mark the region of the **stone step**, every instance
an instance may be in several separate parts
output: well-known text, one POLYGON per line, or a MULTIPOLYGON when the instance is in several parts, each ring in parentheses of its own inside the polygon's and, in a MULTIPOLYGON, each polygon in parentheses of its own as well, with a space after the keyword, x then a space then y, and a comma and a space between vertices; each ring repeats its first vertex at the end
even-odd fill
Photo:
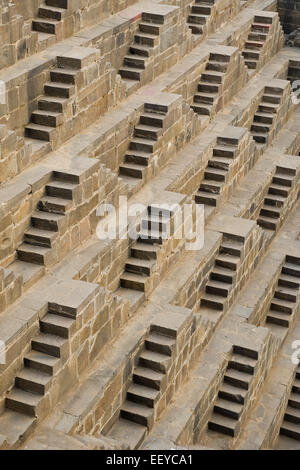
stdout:
POLYGON ((221 84, 224 77, 224 73, 216 71, 207 71, 207 70, 201 74, 201 81, 205 82, 221 84))
POLYGON ((262 98, 262 104, 263 102, 265 106, 268 106, 269 104, 269 112, 272 113, 277 112, 278 110, 278 108, 281 102, 281 97, 280 95, 267 93, 265 92, 262 98))
POLYGON ((145 177, 147 167, 144 165, 138 164, 136 163, 126 162, 121 165, 120 164, 119 171, 120 175, 128 176, 133 178, 142 179, 145 177))
POLYGON ((42 333, 50 334, 64 338, 70 338, 75 331, 76 325, 73 319, 56 314, 48 313, 40 320, 40 329, 42 333))
POLYGON ((192 13, 201 14, 208 16, 212 13, 211 12, 212 6, 208 5, 205 5, 197 4, 192 6, 192 13))
POLYGON ((245 59, 253 59, 257 61, 259 60, 260 56, 260 52, 255 50, 245 48, 244 50, 243 48, 242 54, 245 59))
POLYGON ((24 243, 18 247, 17 252, 18 259, 26 262, 41 265, 48 265, 49 261, 52 259, 51 254, 51 249, 43 246, 32 245, 24 243))
POLYGON ((219 398, 221 398, 229 400, 237 403, 244 404, 247 397, 248 391, 245 389, 231 385, 231 384, 224 382, 223 382, 218 393, 219 398))
POLYGON ((224 282, 230 284, 234 282, 236 275, 231 269, 223 268, 218 266, 214 266, 213 269, 210 274, 210 278, 214 280, 224 282))
POLYGON ((201 80, 198 84, 198 90, 201 94, 202 92, 206 94, 208 93, 213 94, 218 94, 219 90, 220 84, 215 83, 211 83, 203 81, 202 82, 202 77, 201 80))
POLYGON ((270 27, 268 24, 257 23, 253 23, 251 26, 251 31, 253 32, 257 32, 267 34, 269 33, 270 27))
POLYGON ((135 164, 135 165, 147 167, 149 163, 151 156, 149 153, 140 151, 128 151, 125 155, 125 163, 135 164))
POLYGON ((215 403, 214 408, 214 413, 219 414, 223 416, 226 416, 235 420, 239 419, 242 413, 243 409, 243 405, 232 401, 221 398, 218 398, 215 403))
POLYGON ((136 126, 135 127, 134 132, 134 136, 139 138, 146 139, 154 140, 158 140, 159 138, 162 134, 162 130, 156 127, 149 126, 149 125, 140 124, 136 126))
POLYGON ((210 104, 199 103, 195 103, 191 105, 191 107, 195 113, 202 115, 209 116, 211 115, 212 107, 212 105, 210 104))
POLYGON ((264 203, 267 207, 268 206, 279 208, 282 208, 284 205, 286 198, 278 195, 275 198, 275 196, 271 194, 267 194, 269 195, 264 199, 264 203))
POLYGON ((131 273, 137 274, 141 276, 151 276, 151 275, 156 264, 154 260, 150 260, 140 259, 132 257, 130 257, 126 262, 125 267, 125 271, 131 273))
POLYGON ((294 289, 278 285, 275 291, 274 296, 276 298, 285 300, 296 303, 298 299, 299 295, 299 291, 298 288, 294 289))
POLYGON ((216 168, 207 167, 204 173, 205 179, 217 181, 226 182, 228 174, 229 173, 225 170, 216 168))
POLYGON ((46 190, 46 194, 49 196, 55 197, 55 198, 71 200, 74 198, 74 194, 78 187, 78 184, 66 181, 55 180, 48 183, 47 184, 45 188, 46 190))
POLYGON ((143 33, 159 36, 160 34, 161 27, 160 25, 146 22, 142 22, 140 23, 139 24, 139 31, 143 33))
POLYGON ((156 371, 145 367, 136 367, 133 371, 133 382, 147 387, 150 387, 156 390, 161 390, 166 382, 166 376, 161 372, 156 371))
POLYGON ((194 13, 193 13, 188 16, 188 21, 187 19, 188 24, 197 25, 204 25, 206 24, 208 19, 209 19, 209 15, 200 14, 194 13))
POLYGON ((42 229, 44 230, 58 232, 65 218, 64 215, 57 214, 41 211, 38 211, 34 212, 31 218, 31 222, 33 227, 42 229))
POLYGON ((267 124, 265 124, 259 123, 261 124, 256 123, 251 125, 251 132, 257 133, 260 134, 267 134, 270 132, 271 128, 271 126, 267 124))
POLYGON ((277 173, 273 176, 272 183, 286 187, 291 188, 293 184, 293 179, 295 178, 291 175, 286 175, 277 173))
POLYGON ((139 138, 136 137, 130 141, 130 144, 129 149, 132 150, 136 150, 150 153, 154 153, 155 151, 158 147, 158 142, 154 140, 145 139, 139 138))
POLYGON ((138 237, 138 242, 140 242, 150 244, 157 244, 162 245, 165 239, 163 233, 157 232, 153 230, 140 230, 138 237))
POLYGON ((73 205, 72 200, 68 199, 61 198, 49 196, 45 196, 43 197, 42 197, 38 204, 38 209, 41 211, 54 213, 64 215, 72 206, 73 205))
POLYGON ((267 314, 266 319, 266 323, 269 323, 285 327, 285 328, 289 328, 290 322, 290 318, 287 314, 279 312, 279 311, 270 310, 267 314))
POLYGON ((131 256, 136 259, 149 260, 156 260, 159 249, 158 247, 153 245, 139 242, 137 242, 132 245, 131 250, 131 256))
POLYGON ((216 266, 221 266, 221 267, 230 269, 234 271, 236 271, 240 262, 240 257, 228 254, 226 254, 219 253, 215 261, 216 266))
POLYGON ((134 41, 136 45, 148 46, 153 48, 159 44, 159 36, 155 35, 157 34, 144 33, 140 31, 134 35, 134 41))
POLYGON ((300 395, 297 393, 292 392, 289 397, 288 404, 293 407, 299 409, 300 409, 300 395))
POLYGON ((46 95, 53 97, 70 98, 75 94, 75 87, 73 84, 54 82, 49 82, 44 85, 44 90, 46 95))
POLYGON ((152 112, 143 112, 143 113, 140 117, 140 124, 153 127, 162 128, 163 128, 164 124, 165 115, 152 112))
POLYGON ((199 191, 204 191, 208 193, 216 194, 220 194, 222 189, 223 184, 224 183, 219 181, 213 180, 205 179, 200 185, 199 191))
POLYGON ((20 389, 15 386, 9 393, 6 398, 5 403, 6 407, 11 410, 30 416, 37 416, 42 403, 43 396, 35 393, 30 393, 20 389))
POLYGON ((33 123, 29 123, 25 128, 25 137, 36 139, 44 141, 49 142, 53 141, 56 135, 55 127, 51 127, 43 125, 33 123))
POLYGON ((254 121, 256 122, 265 123, 271 125, 272 125, 274 119, 274 115, 269 113, 265 113, 258 111, 257 111, 254 116, 254 121))
POLYGON ((251 381, 252 375, 242 371, 230 368, 226 370, 224 377, 224 382, 226 383, 242 389, 248 390, 250 381, 251 381))
POLYGON ((223 73, 226 73, 228 66, 228 62, 222 62, 210 60, 209 61, 206 66, 206 70, 211 71, 215 71, 223 73))
POLYGON ((44 96, 43 98, 39 99, 38 104, 38 109, 50 112, 59 113, 63 113, 67 110, 66 109, 68 102, 69 101, 65 98, 44 96))
POLYGON ((220 247, 220 253, 224 253, 237 257, 241 258, 244 248, 244 246, 242 242, 236 241, 234 240, 224 239, 220 247))
POLYGON ((146 350, 147 349, 164 355, 171 356, 174 350, 176 344, 175 339, 164 335, 159 334, 155 332, 151 332, 145 341, 146 350))
POLYGON ((270 308, 276 311, 278 311, 290 315, 292 314, 295 307, 294 302, 292 302, 285 300, 273 298, 271 304, 270 308))
POLYGON ((144 440, 148 429, 144 426, 128 420, 119 418, 110 430, 108 436, 113 438, 120 442, 126 442, 131 450, 139 449, 144 440))
POLYGON ((232 159, 224 157, 219 157, 213 156, 208 162, 208 167, 213 168, 215 168, 227 171, 229 170, 231 165, 232 165, 232 159))
POLYGON ((145 292, 146 288, 146 285, 148 277, 141 275, 136 274, 129 272, 124 272, 120 278, 120 286, 125 288, 137 290, 143 292, 145 292))
POLYGON ((211 280, 207 282, 205 289, 206 293, 218 296, 224 297, 228 297, 230 292, 231 288, 230 284, 219 281, 215 281, 211 280))
POLYGON ((300 441, 300 425, 298 424, 292 423, 288 421, 284 420, 280 429, 280 434, 290 437, 299 441, 300 441))
POLYGON ((245 64, 249 69, 254 70, 256 69, 258 64, 258 60, 254 60, 244 59, 245 64))
POLYGON ((235 157, 237 152, 237 148, 233 146, 225 145, 218 145, 213 148, 213 156, 218 157, 232 159, 236 158, 235 157))
POLYGON ((292 388, 292 392, 298 394, 300 394, 300 379, 299 379, 296 377, 294 381, 293 387, 292 388))
POLYGON ((64 115, 61 113, 52 112, 48 111, 37 110, 32 113, 31 118, 31 122, 43 126, 52 127, 56 127, 62 124, 63 122, 64 115))
POLYGON ((74 69, 60 68, 55 68, 50 71, 50 77, 52 82, 56 82, 69 84, 74 85, 76 84, 76 78, 78 74, 78 70, 74 69))
POLYGON ((280 196, 284 198, 288 197, 289 193, 289 189, 288 189, 280 184, 274 184, 274 183, 270 185, 268 192, 269 196, 270 194, 273 195, 280 196))
POLYGON ((24 234, 24 241, 26 244, 38 246, 47 248, 51 248, 52 245, 54 241, 57 237, 57 232, 39 229, 32 227, 30 227, 24 234))
POLYGON ((203 204, 215 207, 217 206, 217 202, 219 195, 204 191, 197 191, 197 193, 195 195, 195 202, 198 204, 203 204))
POLYGON ((140 45, 134 44, 136 45, 130 46, 129 51, 131 55, 134 55, 144 57, 150 57, 152 54, 152 50, 150 46, 148 45, 140 45))
POLYGON ((131 68, 132 67, 135 69, 140 69, 144 70, 146 67, 146 61, 147 59, 143 57, 131 54, 129 54, 124 57, 123 65, 124 63, 125 68, 129 67, 131 68))
POLYGON ((32 21, 32 27, 33 31, 37 31, 42 33, 51 34, 56 34, 57 30, 58 27, 61 26, 60 21, 53 19, 47 19, 37 18, 32 21))
POLYGON ((257 142, 258 144, 262 144, 264 145, 268 143, 268 134, 256 132, 252 132, 252 136, 256 143, 257 142))
POLYGON ((151 428, 153 424, 154 420, 154 413, 153 409, 147 406, 142 404, 136 403, 126 400, 122 407, 120 411, 120 417, 144 426, 151 428))
POLYGON ((299 289, 300 287, 300 278, 298 278, 294 276, 282 273, 279 278, 278 282, 278 286, 279 285, 287 287, 294 289, 299 289))
POLYGON ((193 34, 198 35, 203 34, 203 25, 198 24, 194 24, 188 21, 187 20, 187 24, 190 29, 191 29, 192 33, 193 34))
POLYGON ((238 423, 235 419, 225 416, 221 416, 215 413, 214 413, 211 418, 208 422, 208 428, 211 430, 234 437, 236 434, 238 430, 238 423))
POLYGON ((54 357, 59 358, 63 357, 68 350, 69 345, 67 340, 64 338, 50 334, 41 333, 32 340, 32 349, 54 357))
MULTIPOLYGON (((294 276, 299 279, 300 275, 300 267, 295 264, 287 262, 285 262, 282 268, 282 273, 285 274, 292 276, 294 276)), ((295 283, 297 280, 298 279, 295 279, 295 283)))
POLYGON ((65 8, 63 9, 68 9, 68 7, 70 7, 72 0, 45 0, 46 5, 54 7, 65 8))
POLYGON ((253 375, 257 364, 257 361, 254 359, 241 354, 235 353, 234 353, 231 359, 230 359, 228 367, 232 369, 238 370, 238 371, 253 375))
POLYGON ((24 360, 24 366, 29 367, 51 375, 55 375, 61 364, 60 358, 54 357, 47 354, 41 353, 42 352, 32 350, 25 355, 24 360))
POLYGON ((292 422, 300 425, 300 409, 295 408, 290 406, 288 406, 286 410, 285 415, 284 417, 286 421, 292 422))
POLYGON ((41 18, 45 18, 52 19, 57 21, 61 21, 62 19, 66 17, 66 10, 62 8, 47 6, 43 6, 43 5, 39 7, 38 12, 38 17, 41 18))
POLYGON ((269 206, 264 204, 261 209, 260 214, 260 216, 276 219, 279 219, 280 217, 280 209, 277 208, 273 206, 269 206))
POLYGON ((154 389, 155 388, 146 387, 142 385, 132 383, 127 391, 127 400, 133 402, 141 404, 146 406, 150 408, 154 408, 155 405, 160 396, 159 391, 154 389))
POLYGON ((206 293, 202 296, 202 297, 200 301, 200 306, 203 307, 207 307, 211 308, 215 310, 223 311, 224 310, 226 305, 227 305, 226 298, 206 293))
POLYGON ((256 32, 251 32, 248 37, 249 40, 258 41, 266 42, 264 41, 267 39, 267 35, 266 33, 256 32))
POLYGON ((25 367, 16 375, 15 380, 15 386, 18 388, 27 392, 34 393, 41 395, 45 395, 49 389, 51 385, 52 380, 52 376, 46 373, 42 372, 38 370, 25 367))
POLYGON ((139 366, 148 368, 153 370, 157 372, 166 373, 170 364, 171 358, 170 360, 170 356, 153 351, 149 350, 145 350, 140 354, 139 359, 139 366))
POLYGON ((153 233, 160 232, 171 232, 171 227, 172 218, 164 216, 150 215, 148 213, 148 215, 146 219, 142 219, 141 228, 144 230, 152 230, 155 232, 153 233))
POLYGON ((248 38, 245 44, 245 48, 248 50, 261 50, 265 44, 264 41, 252 40, 251 40, 248 38))
POLYGON ((197 104, 199 103, 213 105, 214 102, 217 96, 218 96, 217 93, 206 93, 202 92, 200 93, 196 93, 194 96, 194 103, 197 104))

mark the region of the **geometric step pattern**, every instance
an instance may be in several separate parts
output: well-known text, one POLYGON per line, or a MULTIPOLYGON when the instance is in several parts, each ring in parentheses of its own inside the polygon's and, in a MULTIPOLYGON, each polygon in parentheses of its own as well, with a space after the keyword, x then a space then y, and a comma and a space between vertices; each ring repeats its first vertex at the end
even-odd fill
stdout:
POLYGON ((217 144, 213 149, 212 156, 208 161, 204 174, 204 177, 200 185, 199 189, 195 195, 195 202, 199 204, 203 204, 216 207, 217 205, 217 200, 221 197, 223 188, 230 176, 230 170, 238 153, 239 140, 228 137, 217 137, 217 144))
MULTIPOLYGON (((109 433, 110 436, 117 436, 120 431, 127 428, 127 440, 134 441, 130 434, 130 430, 133 429, 135 440, 141 442, 148 431, 153 427, 155 418, 155 410, 158 401, 167 384, 166 379, 166 375, 172 363, 172 357, 176 341, 175 336, 160 333, 158 330, 151 330, 144 344, 144 348, 140 354, 133 370, 132 381, 127 391, 126 399, 121 408, 119 418, 112 428, 109 433), (134 422, 135 427, 131 426, 134 422)), ((136 447, 136 441, 132 446, 136 447)))
POLYGON ((66 359, 68 353, 69 343, 69 339, 74 332, 74 328, 76 324, 74 318, 66 317, 59 313, 49 312, 40 320, 40 333, 31 340, 31 350, 25 354, 23 361, 24 365, 23 369, 16 374, 14 386, 7 395, 5 404, 7 409, 33 417, 37 417, 43 415, 43 408, 44 396, 49 390, 53 383, 53 379, 56 373, 66 359))
POLYGON ((289 328, 291 322, 296 312, 299 305, 300 295, 300 258, 298 258, 287 255, 279 277, 278 282, 266 319, 266 323, 272 323, 287 328, 289 328))
POLYGON ((264 51, 267 39, 271 29, 272 25, 272 18, 260 16, 255 16, 254 21, 251 26, 251 30, 250 31, 242 53, 245 61, 246 66, 250 69, 256 69, 260 58, 264 51))
POLYGON ((50 142, 56 140, 56 127, 64 123, 65 119, 65 112, 70 99, 75 95, 77 79, 77 75, 80 71, 80 66, 76 63, 70 64, 70 62, 66 62, 64 57, 61 57, 59 63, 56 68, 50 71, 50 81, 44 85, 44 96, 38 100, 38 109, 33 112, 31 116, 31 123, 25 127, 25 137, 50 142))
POLYGON ((120 68, 119 73, 121 75, 122 79, 140 82, 146 70, 149 59, 154 54, 154 48, 159 45, 161 26, 164 22, 164 18, 160 15, 147 13, 147 21, 142 14, 142 22, 139 23, 139 30, 134 36, 134 41, 127 54, 124 58, 122 67, 120 68))
POLYGON ((40 6, 38 10, 38 18, 33 20, 32 25, 32 29, 39 32, 49 34, 57 34, 58 30, 61 26, 61 21, 65 18, 67 14, 68 4, 68 0, 45 0, 45 3, 40 6))
POLYGON ((39 265, 47 265, 51 263, 53 256, 52 249, 55 242, 59 235, 58 233, 65 223, 65 213, 72 207, 74 195, 78 187, 79 181, 78 176, 67 174, 60 172, 55 172, 53 179, 45 186, 45 194, 40 200, 35 211, 31 217, 31 223, 29 228, 25 231, 23 242, 17 249, 17 258, 22 261, 39 265))
POLYGON ((206 284, 205 288, 205 292, 201 298, 200 307, 213 310, 224 311, 228 306, 227 300, 236 282, 237 271, 240 265, 242 257, 244 257, 244 246, 242 242, 229 235, 224 236, 214 265, 210 273, 209 279, 206 284))
POLYGON ((152 274, 155 269, 158 253, 162 245, 171 233, 172 218, 173 214, 169 211, 157 208, 154 206, 148 206, 147 214, 142 220, 140 229, 137 240, 130 248, 130 256, 127 260, 124 272, 120 278, 120 287, 140 291, 145 293, 147 290, 147 283, 152 274))
POLYGON ((139 124, 134 129, 134 135, 130 142, 129 147, 125 155, 124 162, 119 168, 120 176, 124 176, 134 178, 143 179, 150 164, 151 157, 157 150, 159 146, 159 140, 163 133, 165 119, 168 112, 168 108, 162 105, 150 104, 145 103, 144 112, 140 117, 139 124))
POLYGON ((270 132, 275 124, 276 115, 280 106, 282 100, 283 90, 280 88, 266 86, 260 103, 254 115, 253 122, 251 126, 251 133, 253 137, 257 144, 268 144, 268 139, 270 132))
POLYGON ((225 434, 231 437, 236 437, 240 430, 241 426, 240 424, 241 418, 245 410, 245 406, 249 398, 249 389, 252 381, 253 381, 258 359, 258 355, 256 351, 233 345, 233 353, 226 369, 222 384, 218 392, 218 397, 214 405, 213 413, 208 423, 208 427, 210 430, 225 434))
POLYGON ((264 229, 276 231, 283 211, 284 210, 293 184, 293 180, 296 174, 296 170, 276 166, 276 171, 272 179, 272 182, 269 187, 267 196, 264 198, 264 202, 258 217, 257 222, 264 229))
POLYGON ((283 422, 280 429, 280 434, 284 435, 290 438, 300 441, 300 366, 298 365, 296 372, 295 377, 290 396, 289 395, 288 405, 285 413, 283 422))
POLYGON ((211 11, 215 3, 215 0, 195 0, 195 4, 191 6, 191 10, 187 20, 187 23, 193 34, 198 35, 202 35, 205 33, 207 24, 209 19, 210 19, 211 11))
POLYGON ((198 90, 193 99, 193 103, 191 106, 195 113, 202 115, 211 116, 216 107, 218 101, 218 97, 221 96, 223 87, 222 83, 228 67, 230 59, 230 56, 216 53, 210 53, 209 59, 206 65, 205 71, 201 75, 198 85, 198 90))

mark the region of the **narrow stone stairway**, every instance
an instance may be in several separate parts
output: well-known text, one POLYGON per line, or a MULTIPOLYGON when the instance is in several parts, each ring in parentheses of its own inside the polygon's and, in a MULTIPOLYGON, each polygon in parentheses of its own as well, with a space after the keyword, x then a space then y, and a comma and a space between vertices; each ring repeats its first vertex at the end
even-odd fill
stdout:
POLYGON ((228 299, 236 281, 237 271, 244 253, 244 247, 243 242, 229 235, 228 236, 224 236, 219 251, 205 287, 205 292, 201 298, 200 305, 200 313, 202 308, 208 309, 211 311, 223 311, 227 309, 228 305, 228 299))
POLYGON ((193 34, 198 35, 203 35, 205 32, 205 28, 208 21, 210 19, 211 11, 215 3, 215 0, 195 0, 195 4, 191 6, 191 10, 188 18, 187 23, 193 34))
POLYGON ((255 16, 254 22, 251 26, 251 31, 248 36, 245 46, 242 52, 243 58, 244 56, 246 66, 250 69, 256 69, 260 58, 264 50, 265 44, 269 33, 272 26, 272 18, 259 16, 255 16))
POLYGON ((32 113, 30 124, 25 127, 25 137, 51 142, 57 138, 56 128, 64 122, 67 108, 69 101, 75 93, 76 89, 76 75, 80 72, 80 68, 70 68, 69 62, 62 57, 56 68, 50 71, 50 81, 45 84, 44 89, 45 95, 38 100, 38 109, 32 113))
POLYGON ((280 220, 281 214, 286 205, 296 172, 295 170, 281 167, 277 167, 275 174, 272 179, 272 183, 269 187, 267 196, 264 198, 264 202, 259 215, 257 222, 264 229, 277 231, 280 220))
POLYGON ((198 204, 203 204, 216 207, 218 202, 222 194, 224 185, 227 183, 230 176, 230 170, 234 162, 234 160, 238 155, 238 147, 239 143, 238 139, 222 137, 217 137, 217 144, 213 149, 212 156, 209 160, 204 173, 204 177, 200 185, 199 189, 195 195, 195 202, 198 204))
POLYGON ((122 437, 126 442, 130 441, 131 447, 135 448, 140 445, 148 431, 152 428, 155 421, 155 413, 159 399, 167 386, 167 378, 166 374, 172 363, 172 356, 176 341, 175 336, 169 336, 158 331, 151 331, 145 341, 145 347, 138 357, 137 364, 133 369, 132 382, 127 390, 126 399, 121 408, 119 418, 113 426, 108 435, 117 438, 122 437))
POLYGON ((213 413, 208 423, 208 429, 214 431, 234 437, 236 437, 240 429, 240 419, 245 411, 245 407, 249 398, 249 389, 255 374, 258 358, 257 351, 252 350, 234 345, 233 350, 233 354, 226 369, 222 384, 218 392, 218 397, 214 405, 213 413))
POLYGON ((268 139, 271 129, 273 128, 275 119, 282 100, 283 90, 280 88, 270 87, 266 86, 261 101, 255 114, 251 128, 251 133, 253 137, 257 144, 261 144, 265 145, 268 144, 268 139))
POLYGON ((205 71, 201 74, 200 81, 198 85, 198 92, 194 95, 192 108, 197 114, 211 116, 213 111, 215 110, 219 95, 222 91, 222 83, 228 67, 230 59, 230 56, 223 55, 215 53, 211 53, 208 60, 205 71))
MULTIPOLYGON (((125 155, 124 162, 119 168, 120 176, 122 177, 138 179, 143 179, 146 177, 147 169, 150 164, 151 158, 157 150, 159 146, 159 140, 163 133, 165 125, 166 118, 168 111, 167 107, 154 104, 145 104, 145 108, 144 111, 140 117, 139 124, 134 129, 134 135, 130 142, 128 150, 125 155)), ((133 180, 131 184, 135 184, 133 180)))
POLYGON ((282 268, 271 304, 266 319, 266 323, 278 325, 282 327, 289 328, 291 322, 297 311, 297 307, 299 306, 300 298, 300 259, 288 255, 282 268))
POLYGON ((295 440, 300 441, 300 367, 299 364, 296 370, 295 379, 292 388, 291 393, 288 400, 288 405, 285 413, 283 422, 280 429, 280 434, 288 437, 295 440))
POLYGON ((34 19, 32 23, 32 29, 39 32, 49 34, 57 35, 62 27, 61 21, 67 16, 67 11, 71 0, 46 0, 38 9, 38 18, 34 19))

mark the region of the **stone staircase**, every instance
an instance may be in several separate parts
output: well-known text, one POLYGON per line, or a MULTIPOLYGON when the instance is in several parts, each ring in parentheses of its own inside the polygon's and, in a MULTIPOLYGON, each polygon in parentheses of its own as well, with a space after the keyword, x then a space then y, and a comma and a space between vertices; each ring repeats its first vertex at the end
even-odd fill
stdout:
POLYGON ((277 166, 276 171, 272 179, 272 183, 269 187, 267 196, 264 198, 264 202, 259 215, 257 222, 264 229, 277 231, 281 220, 281 215, 285 210, 293 184, 293 181, 296 175, 296 170, 277 166))
POLYGON ((283 89, 278 87, 272 87, 266 86, 260 103, 256 112, 255 113, 252 125, 251 126, 251 132, 253 137, 257 144, 261 144, 265 145, 268 144, 268 139, 269 135, 275 124, 275 119, 279 109, 282 102, 283 93, 283 89))
POLYGON ((66 212, 72 207, 74 198, 79 186, 79 179, 74 175, 61 172, 54 172, 53 180, 46 185, 45 190, 45 194, 40 200, 37 207, 31 218, 31 225, 24 235, 24 242, 17 248, 17 257, 19 261, 41 265, 49 266, 53 263, 57 256, 57 238, 66 230, 66 212))
POLYGON ((266 323, 278 325, 282 327, 289 328, 295 316, 299 306, 300 300, 300 259, 298 258, 287 255, 279 277, 277 286, 268 312, 266 318, 266 323))
POLYGON ((217 137, 217 144, 213 149, 212 156, 209 160, 204 173, 204 177, 201 183, 198 191, 195 195, 195 202, 198 204, 203 204, 216 207, 222 195, 224 186, 230 179, 235 160, 238 156, 239 152, 239 140, 229 137, 217 137))
POLYGON ((257 69, 260 59, 264 52, 266 45, 267 39, 270 34, 273 22, 272 18, 268 17, 260 16, 255 16, 254 21, 251 26, 251 30, 249 34, 244 48, 242 52, 243 58, 244 56, 246 66, 250 69, 257 69))
POLYGON ((38 12, 38 18, 34 19, 32 23, 32 29, 41 33, 51 34, 56 35, 61 35, 62 21, 67 15, 70 2, 70 0, 45 0, 45 2, 39 7, 38 12))
POLYGON ((209 59, 207 63, 205 71, 201 74, 200 81, 198 85, 198 92, 194 95, 192 108, 197 114, 211 116, 217 105, 218 99, 222 92, 222 85, 230 60, 230 56, 228 56, 216 53, 210 53, 209 59))
POLYGON ((241 421, 244 413, 245 413, 250 396, 249 390, 254 379, 258 361, 258 355, 257 351, 241 347, 235 345, 233 348, 233 354, 226 369, 222 384, 218 392, 218 397, 213 408, 213 413, 208 423, 208 429, 214 431, 234 437, 236 437, 240 431, 241 427, 241 421))
POLYGON ((168 383, 167 376, 173 361, 172 357, 176 343, 176 332, 171 329, 162 331, 159 327, 152 326, 149 335, 145 341, 144 346, 136 361, 136 365, 133 370, 132 379, 126 394, 126 399, 120 410, 119 418, 110 431, 108 436, 118 438, 122 437, 127 441, 131 441, 131 447, 137 448, 142 442, 147 433, 153 426, 156 418, 159 399, 166 388, 168 383))
POLYGON ((244 246, 243 242, 232 235, 228 235, 223 237, 221 245, 213 267, 209 275, 209 278, 205 286, 205 293, 202 295, 200 303, 200 313, 202 309, 208 310, 211 312, 216 311, 224 311, 228 308, 229 302, 229 298, 236 283, 238 269, 242 261, 244 254, 244 246))
POLYGON ((300 366, 298 365, 296 372, 294 381, 290 395, 288 401, 288 405, 286 409, 283 422, 280 428, 280 434, 296 440, 300 441, 300 366))
POLYGON ((57 68, 50 70, 50 81, 45 84, 44 89, 45 95, 38 100, 38 109, 32 113, 30 124, 25 127, 25 137, 51 142, 57 140, 57 133, 56 129, 66 121, 67 108, 70 102, 74 97, 76 90, 77 79, 79 78, 80 70, 80 61, 71 61, 63 57, 59 57, 57 68))
POLYGON ((145 179, 147 171, 150 165, 151 160, 159 147, 159 141, 163 133, 166 126, 168 107, 156 104, 149 104, 145 103, 144 111, 140 117, 139 124, 134 129, 134 133, 129 145, 129 148, 125 155, 124 162, 119 168, 119 172, 121 177, 134 184, 134 179, 145 179))
POLYGON ((130 248, 130 256, 126 263, 124 272, 120 279, 120 284, 121 290, 126 289, 137 291, 147 295, 151 289, 151 279, 154 272, 157 267, 157 262, 158 254, 164 243, 171 235, 173 230, 172 223, 174 219, 174 214, 167 210, 158 209, 153 206, 148 206, 148 213, 142 218, 141 225, 137 240, 130 248))
POLYGON ((138 82, 140 82, 146 73, 148 60, 154 53, 154 49, 160 44, 160 35, 161 27, 164 22, 164 16, 154 14, 146 14, 148 15, 142 14, 142 22, 139 23, 139 30, 134 36, 134 42, 132 46, 130 46, 128 53, 124 58, 123 65, 120 69, 119 73, 123 79, 138 82))
POLYGON ((215 3, 215 0, 195 0, 195 4, 192 5, 190 13, 187 20, 187 23, 193 34, 198 35, 203 35, 206 31, 206 26, 210 18, 212 9, 215 3))

